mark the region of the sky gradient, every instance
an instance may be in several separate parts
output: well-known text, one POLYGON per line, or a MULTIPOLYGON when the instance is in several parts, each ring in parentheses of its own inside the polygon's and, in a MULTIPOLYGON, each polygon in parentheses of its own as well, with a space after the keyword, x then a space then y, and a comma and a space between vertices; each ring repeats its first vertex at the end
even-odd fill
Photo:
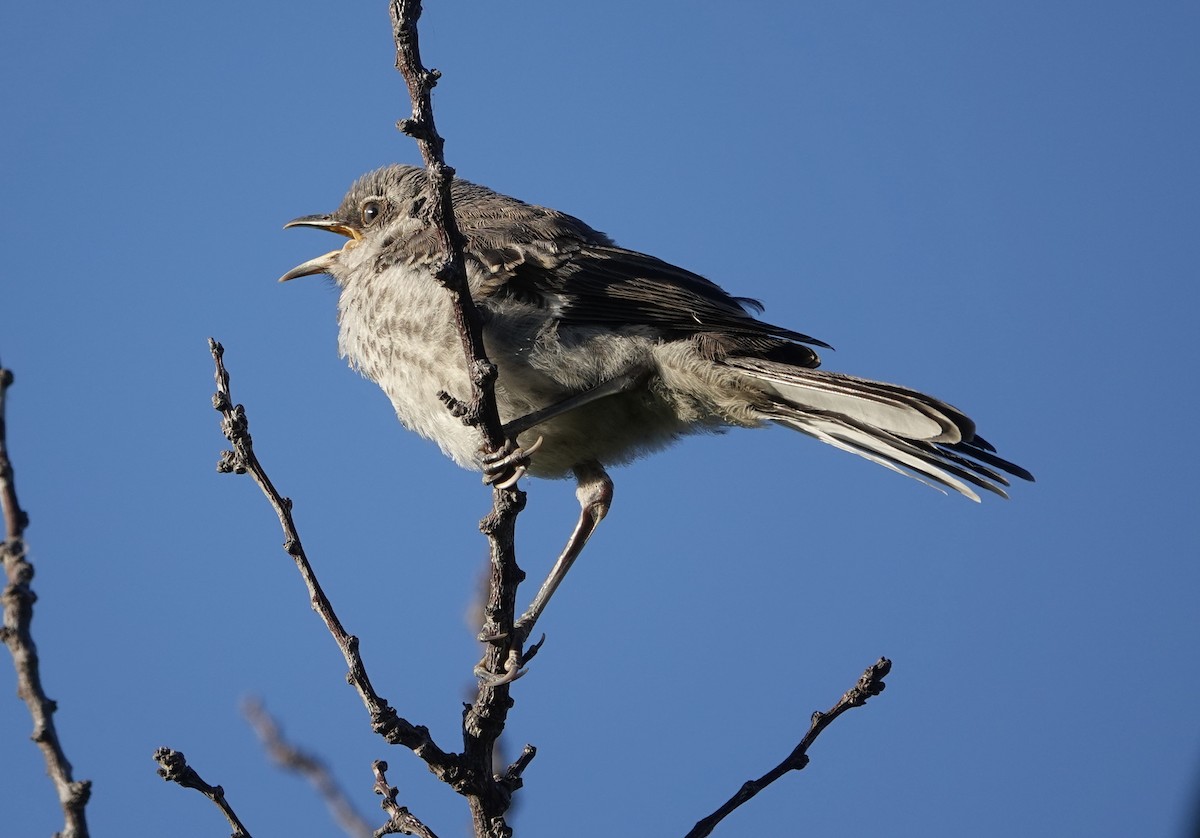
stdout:
MULTIPOLYGON (((883 654, 895 661, 887 692, 837 721, 811 751, 812 762, 733 815, 715 834, 736 835, 1183 835, 1194 820, 1200 765, 1195 448, 1200 173, 1198 7, 1179 3, 834 4, 428 3, 420 28, 425 62, 443 72, 434 103, 449 162, 467 179, 576 215, 628 247, 652 253, 765 303, 767 319, 832 343, 824 367, 923 389, 965 410, 1000 451, 1039 479, 980 505, 940 494, 782 428, 696 438, 616 472, 613 510, 539 625, 549 639, 515 693, 506 747, 538 746, 511 821, 521 836, 682 835, 746 781, 772 767, 869 664, 883 654)), ((259 696, 295 740, 325 756, 362 811, 377 819, 369 762, 386 757, 402 801, 444 838, 466 832, 466 807, 413 757, 372 737, 335 646, 310 610, 273 515, 248 478, 216 474, 221 437, 206 338, 223 341, 235 399, 246 405, 259 456, 294 508, 304 543, 383 696, 452 749, 479 650, 465 618, 486 553, 475 524, 491 504, 479 480, 397 425, 384 396, 336 357, 335 289, 318 277, 277 285, 281 273, 335 244, 318 232, 281 229, 291 217, 332 210, 357 175, 390 162, 419 163, 415 145, 393 128, 410 110, 394 61, 386 5, 217 1, 196 14, 170 4, 9 4, 0 15, 3 129, 0 133, 0 361, 16 373, 6 418, 38 593, 34 630, 64 745, 78 775, 96 783, 88 816, 95 834, 214 836, 228 831, 212 804, 156 777, 152 751, 169 744, 225 790, 253 834, 335 834, 320 803, 269 764, 237 709, 244 696, 259 696)), ((0 805, 7 835, 50 835, 62 822, 8 664, 0 668, 0 805)), ((518 535, 522 566, 540 580, 577 512, 570 482, 531 481, 518 535)))

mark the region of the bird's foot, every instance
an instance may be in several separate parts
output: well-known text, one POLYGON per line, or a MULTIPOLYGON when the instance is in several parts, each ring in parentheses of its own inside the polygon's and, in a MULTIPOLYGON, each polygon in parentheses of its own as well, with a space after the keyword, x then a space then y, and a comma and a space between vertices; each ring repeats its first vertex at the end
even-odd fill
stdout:
MULTIPOLYGON (((527 671, 526 666, 538 652, 546 639, 544 634, 537 642, 526 649, 522 650, 525 634, 519 628, 514 630, 512 638, 514 643, 510 646, 500 671, 496 672, 489 668, 486 657, 475 666, 474 673, 483 686, 492 688, 511 683, 525 675, 527 671)), ((482 638, 491 642, 503 640, 504 635, 482 638)))
POLYGON ((483 455, 482 462, 484 483, 502 489, 512 488, 528 470, 532 454, 539 450, 544 438, 540 436, 529 448, 522 448, 511 438, 507 439, 501 449, 483 455))

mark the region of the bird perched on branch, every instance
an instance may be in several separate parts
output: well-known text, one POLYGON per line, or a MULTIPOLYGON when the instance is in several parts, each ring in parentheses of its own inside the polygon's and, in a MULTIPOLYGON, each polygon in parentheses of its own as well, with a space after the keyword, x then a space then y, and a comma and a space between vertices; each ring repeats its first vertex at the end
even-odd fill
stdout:
MULTIPOLYGON (((549 579, 519 623, 526 633, 610 505, 613 485, 605 469, 662 448, 686 435, 732 427, 782 425, 927 483, 978 500, 976 488, 1005 496, 1006 474, 1032 481, 1029 472, 997 456, 966 415, 943 401, 904 387, 817 369, 821 360, 812 347, 829 347, 813 337, 757 319, 758 303, 730 295, 709 280, 646 254, 625 249, 578 219, 456 178, 451 186, 454 212, 463 236, 470 292, 482 318, 485 348, 499 372, 494 391, 507 435, 523 448, 529 474, 547 477, 575 476, 582 510, 578 525, 549 579)), ((403 425, 432 440, 462 467, 485 468, 478 432, 448 411, 444 395, 465 399, 471 389, 449 295, 432 274, 445 258, 427 213, 427 176, 423 169, 393 164, 358 179, 333 214, 298 217, 287 225, 323 229, 349 237, 345 246, 297 266, 280 279, 328 273, 339 286, 339 350, 353 366, 382 387, 403 425)))

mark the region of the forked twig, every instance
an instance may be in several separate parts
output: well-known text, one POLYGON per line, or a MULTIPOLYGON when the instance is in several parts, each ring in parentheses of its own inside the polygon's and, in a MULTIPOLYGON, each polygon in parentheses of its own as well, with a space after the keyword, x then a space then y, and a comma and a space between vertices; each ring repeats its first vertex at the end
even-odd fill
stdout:
POLYGON ((438 838, 435 834, 405 807, 400 805, 397 801, 398 790, 388 784, 386 777, 387 765, 386 761, 376 760, 372 765, 375 778, 375 792, 382 798, 381 807, 389 816, 388 822, 373 833, 376 838, 390 834, 416 835, 420 838, 438 838))
MULTIPOLYGON (((503 818, 516 785, 491 775, 491 764, 497 740, 504 728, 511 703, 509 688, 524 661, 514 629, 517 589, 524 576, 515 559, 515 521, 525 502, 525 494, 515 487, 515 481, 500 480, 493 484, 493 509, 480 525, 490 544, 490 578, 481 637, 488 640, 475 699, 463 714, 464 745, 463 760, 468 773, 485 781, 477 794, 468 795, 476 836, 506 836, 510 831, 503 818)), ((396 66, 405 79, 413 109, 411 118, 400 121, 397 128, 415 139, 427 167, 431 198, 427 203, 430 223, 437 232, 446 258, 436 275, 450 294, 472 386, 471 401, 452 405, 458 416, 481 431, 485 454, 503 450, 506 440, 494 397, 496 369, 484 352, 481 320, 470 296, 462 247, 462 236, 455 220, 449 187, 455 171, 445 164, 442 139, 435 126, 430 92, 440 77, 439 71, 425 69, 420 56, 417 23, 422 11, 420 0, 389 0, 396 53, 396 66)))

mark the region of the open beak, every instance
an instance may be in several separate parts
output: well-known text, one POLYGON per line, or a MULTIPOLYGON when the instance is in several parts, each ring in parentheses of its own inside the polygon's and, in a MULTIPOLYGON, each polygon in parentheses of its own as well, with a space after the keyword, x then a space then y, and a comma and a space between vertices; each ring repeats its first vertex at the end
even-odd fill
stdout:
POLYGON ((334 250, 296 266, 280 277, 279 282, 285 282, 303 276, 328 273, 342 251, 357 244, 362 238, 361 231, 338 220, 329 215, 310 215, 294 219, 283 225, 285 229, 295 227, 308 227, 326 230, 345 236, 351 239, 342 248, 334 250))

